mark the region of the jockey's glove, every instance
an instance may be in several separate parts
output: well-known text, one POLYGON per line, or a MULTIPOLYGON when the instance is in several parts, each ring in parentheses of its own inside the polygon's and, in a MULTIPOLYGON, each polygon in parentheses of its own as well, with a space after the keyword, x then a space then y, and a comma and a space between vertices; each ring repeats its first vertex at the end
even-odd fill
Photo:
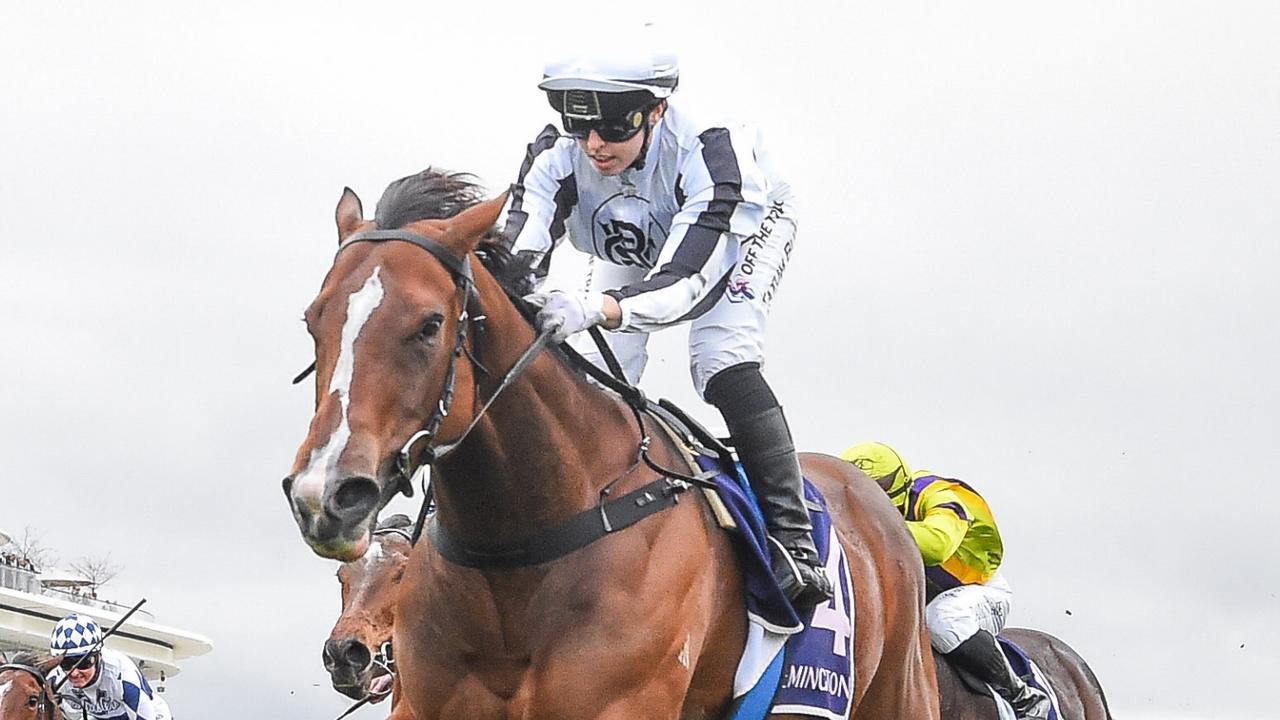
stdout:
POLYGON ((537 316, 537 323, 540 330, 552 332, 551 339, 556 343, 562 342, 572 335, 604 322, 606 318, 604 311, 605 296, 601 293, 585 292, 567 292, 558 290, 547 292, 539 292, 526 296, 524 300, 542 307, 537 316))

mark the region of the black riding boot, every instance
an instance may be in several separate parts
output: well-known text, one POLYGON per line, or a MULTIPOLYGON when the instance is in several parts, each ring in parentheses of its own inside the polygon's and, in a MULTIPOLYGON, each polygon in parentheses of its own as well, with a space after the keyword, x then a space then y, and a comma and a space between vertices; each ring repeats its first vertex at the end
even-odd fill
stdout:
POLYGON ((754 363, 747 363, 720 372, 708 383, 705 396, 722 413, 743 467, 761 506, 769 536, 772 568, 781 588, 796 608, 809 608, 833 597, 832 585, 823 568, 812 537, 812 527, 803 496, 803 481, 792 438, 782 409, 754 363))
POLYGON ((1047 720, 1052 703, 1045 693, 1029 684, 1013 672, 995 638, 985 630, 980 630, 945 656, 961 668, 989 685, 1010 703, 1017 718, 1031 720, 1047 720))

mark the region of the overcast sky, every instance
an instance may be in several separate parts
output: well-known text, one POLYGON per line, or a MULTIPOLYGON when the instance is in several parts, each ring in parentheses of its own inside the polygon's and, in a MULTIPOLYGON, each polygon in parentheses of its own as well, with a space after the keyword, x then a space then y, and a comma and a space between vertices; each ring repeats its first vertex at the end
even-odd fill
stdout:
MULTIPOLYGON (((912 465, 963 478, 988 496, 1007 541, 1006 573, 1016 592, 1011 624, 1045 629, 1069 642, 1094 666, 1118 718, 1275 718, 1274 679, 1280 676, 1280 569, 1275 558, 1275 441, 1280 432, 1280 291, 1280 3, 1083 0, 1073 2, 744 2, 627 4, 668 23, 682 51, 682 93, 759 121, 804 204, 797 247, 772 320, 767 374, 786 407, 801 448, 835 453, 867 438, 893 443, 912 465)), ((109 551, 126 569, 106 592, 125 603, 145 595, 158 621, 208 634, 216 649, 169 683, 168 699, 180 717, 336 717, 347 701, 330 690, 319 652, 339 606, 334 566, 303 545, 279 489, 312 410, 311 386, 288 383, 312 358, 300 317, 333 257, 333 207, 347 184, 371 207, 388 182, 431 165, 475 173, 495 192, 513 179, 527 143, 553 115, 535 86, 544 56, 584 32, 607 33, 613 20, 579 3, 554 16, 546 4, 217 2, 0 3, 0 371, 7 380, 0 408, 1 528, 35 527, 66 558, 109 551)), ((682 329, 655 341, 646 391, 676 398, 713 422, 690 388, 682 329)))

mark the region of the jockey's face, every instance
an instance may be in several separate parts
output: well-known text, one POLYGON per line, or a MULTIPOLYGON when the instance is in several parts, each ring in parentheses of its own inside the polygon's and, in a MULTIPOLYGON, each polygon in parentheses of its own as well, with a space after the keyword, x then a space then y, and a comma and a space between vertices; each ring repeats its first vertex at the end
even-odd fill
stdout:
MULTIPOLYGON (((592 162, 595 169, 603 176, 617 176, 633 164, 644 149, 645 139, 648 133, 643 131, 637 133, 627 140, 615 143, 605 142, 596 131, 592 130, 588 136, 577 140, 579 146, 592 162)), ((661 118, 665 109, 665 104, 660 104, 649 114, 650 128, 661 118)))
POLYGON ((85 661, 81 666, 71 670, 68 673, 68 679, 71 685, 78 689, 82 689, 91 684, 95 679, 98 672, 98 667, 100 660, 99 656, 95 656, 90 659, 85 661))

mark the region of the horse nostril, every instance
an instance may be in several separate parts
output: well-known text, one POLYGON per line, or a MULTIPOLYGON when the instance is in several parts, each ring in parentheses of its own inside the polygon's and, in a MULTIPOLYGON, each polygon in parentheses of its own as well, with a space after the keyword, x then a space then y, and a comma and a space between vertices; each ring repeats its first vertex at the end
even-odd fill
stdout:
POLYGON ((326 641, 323 654, 326 668, 340 665, 356 670, 362 670, 370 665, 372 660, 372 655, 366 646, 358 640, 349 638, 338 642, 332 639, 326 641))
POLYGON ((363 518, 372 513, 379 498, 379 490, 377 484, 370 478, 357 476, 344 479, 331 497, 328 509, 335 517, 356 519, 363 518))
POLYGON ((283 479, 282 484, 283 491, 287 498, 290 498, 291 489, 295 479, 291 474, 283 479))
POLYGON ((370 651, 364 644, 354 640, 350 640, 344 654, 347 661, 350 666, 360 668, 365 668, 370 664, 372 659, 370 651))

